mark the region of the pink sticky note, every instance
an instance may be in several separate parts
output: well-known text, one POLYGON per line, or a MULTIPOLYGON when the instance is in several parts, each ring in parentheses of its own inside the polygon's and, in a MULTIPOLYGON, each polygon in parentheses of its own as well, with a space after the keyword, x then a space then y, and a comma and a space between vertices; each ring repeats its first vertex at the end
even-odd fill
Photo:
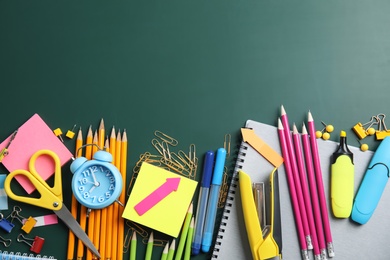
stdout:
MULTIPOLYGON (((53 151, 58 155, 62 166, 72 158, 72 154, 62 142, 56 137, 51 129, 42 119, 38 114, 34 114, 31 118, 24 123, 19 129, 14 139, 8 148, 9 154, 5 156, 2 162, 9 172, 19 169, 24 169, 30 171, 28 166, 31 156, 36 152, 43 149, 47 149, 53 151)), ((53 160, 46 156, 40 156, 36 162, 36 169, 45 181, 54 173, 54 167, 53 160)), ((28 194, 32 193, 35 189, 34 187, 26 177, 22 176, 16 176, 18 181, 28 194)), ((0 144, 0 150, 7 145, 11 137, 10 136, 0 144)))

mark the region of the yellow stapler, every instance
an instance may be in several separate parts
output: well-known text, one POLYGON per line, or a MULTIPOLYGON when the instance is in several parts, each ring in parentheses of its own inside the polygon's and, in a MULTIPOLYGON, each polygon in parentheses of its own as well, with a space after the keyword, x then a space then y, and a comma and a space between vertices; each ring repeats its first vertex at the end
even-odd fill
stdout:
POLYGON ((242 206, 245 224, 252 254, 254 260, 277 259, 282 259, 282 244, 281 225, 280 204, 277 168, 275 168, 270 175, 270 201, 268 209, 269 223, 265 223, 265 228, 262 230, 252 190, 252 183, 249 175, 242 171, 239 171, 239 183, 242 206))

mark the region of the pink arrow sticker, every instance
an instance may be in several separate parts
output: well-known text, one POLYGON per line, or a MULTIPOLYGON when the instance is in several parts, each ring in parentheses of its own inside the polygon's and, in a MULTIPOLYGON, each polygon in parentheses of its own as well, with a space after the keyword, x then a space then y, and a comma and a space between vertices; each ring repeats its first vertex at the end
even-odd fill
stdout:
POLYGON ((150 194, 136 205, 134 207, 137 213, 141 216, 148 211, 166 197, 172 192, 177 190, 180 182, 180 178, 167 178, 165 182, 159 187, 150 194))

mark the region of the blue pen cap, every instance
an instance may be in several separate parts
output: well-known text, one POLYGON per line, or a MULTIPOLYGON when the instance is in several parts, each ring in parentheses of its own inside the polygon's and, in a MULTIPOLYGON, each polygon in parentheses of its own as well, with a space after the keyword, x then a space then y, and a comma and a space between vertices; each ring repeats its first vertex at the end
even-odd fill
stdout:
POLYGON ((210 150, 206 152, 204 160, 203 171, 202 179, 201 183, 201 187, 205 187, 208 188, 210 187, 211 179, 213 171, 214 162, 215 156, 214 152, 210 150))
POLYGON ((226 155, 226 150, 223 148, 219 148, 217 151, 216 159, 214 169, 212 181, 213 186, 214 185, 222 185, 224 167, 225 163, 226 155))

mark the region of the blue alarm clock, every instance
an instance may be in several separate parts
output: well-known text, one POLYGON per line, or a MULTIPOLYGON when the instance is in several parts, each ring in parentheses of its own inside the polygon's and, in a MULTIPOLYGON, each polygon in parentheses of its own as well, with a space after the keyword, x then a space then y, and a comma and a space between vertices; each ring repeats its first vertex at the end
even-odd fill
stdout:
POLYGON ((78 202, 88 208, 93 209, 101 209, 110 205, 116 201, 121 193, 123 185, 120 171, 111 163, 113 159, 111 153, 101 150, 94 153, 92 160, 89 160, 84 157, 78 157, 70 164, 70 169, 73 174, 72 183, 71 185, 73 193, 78 202))

